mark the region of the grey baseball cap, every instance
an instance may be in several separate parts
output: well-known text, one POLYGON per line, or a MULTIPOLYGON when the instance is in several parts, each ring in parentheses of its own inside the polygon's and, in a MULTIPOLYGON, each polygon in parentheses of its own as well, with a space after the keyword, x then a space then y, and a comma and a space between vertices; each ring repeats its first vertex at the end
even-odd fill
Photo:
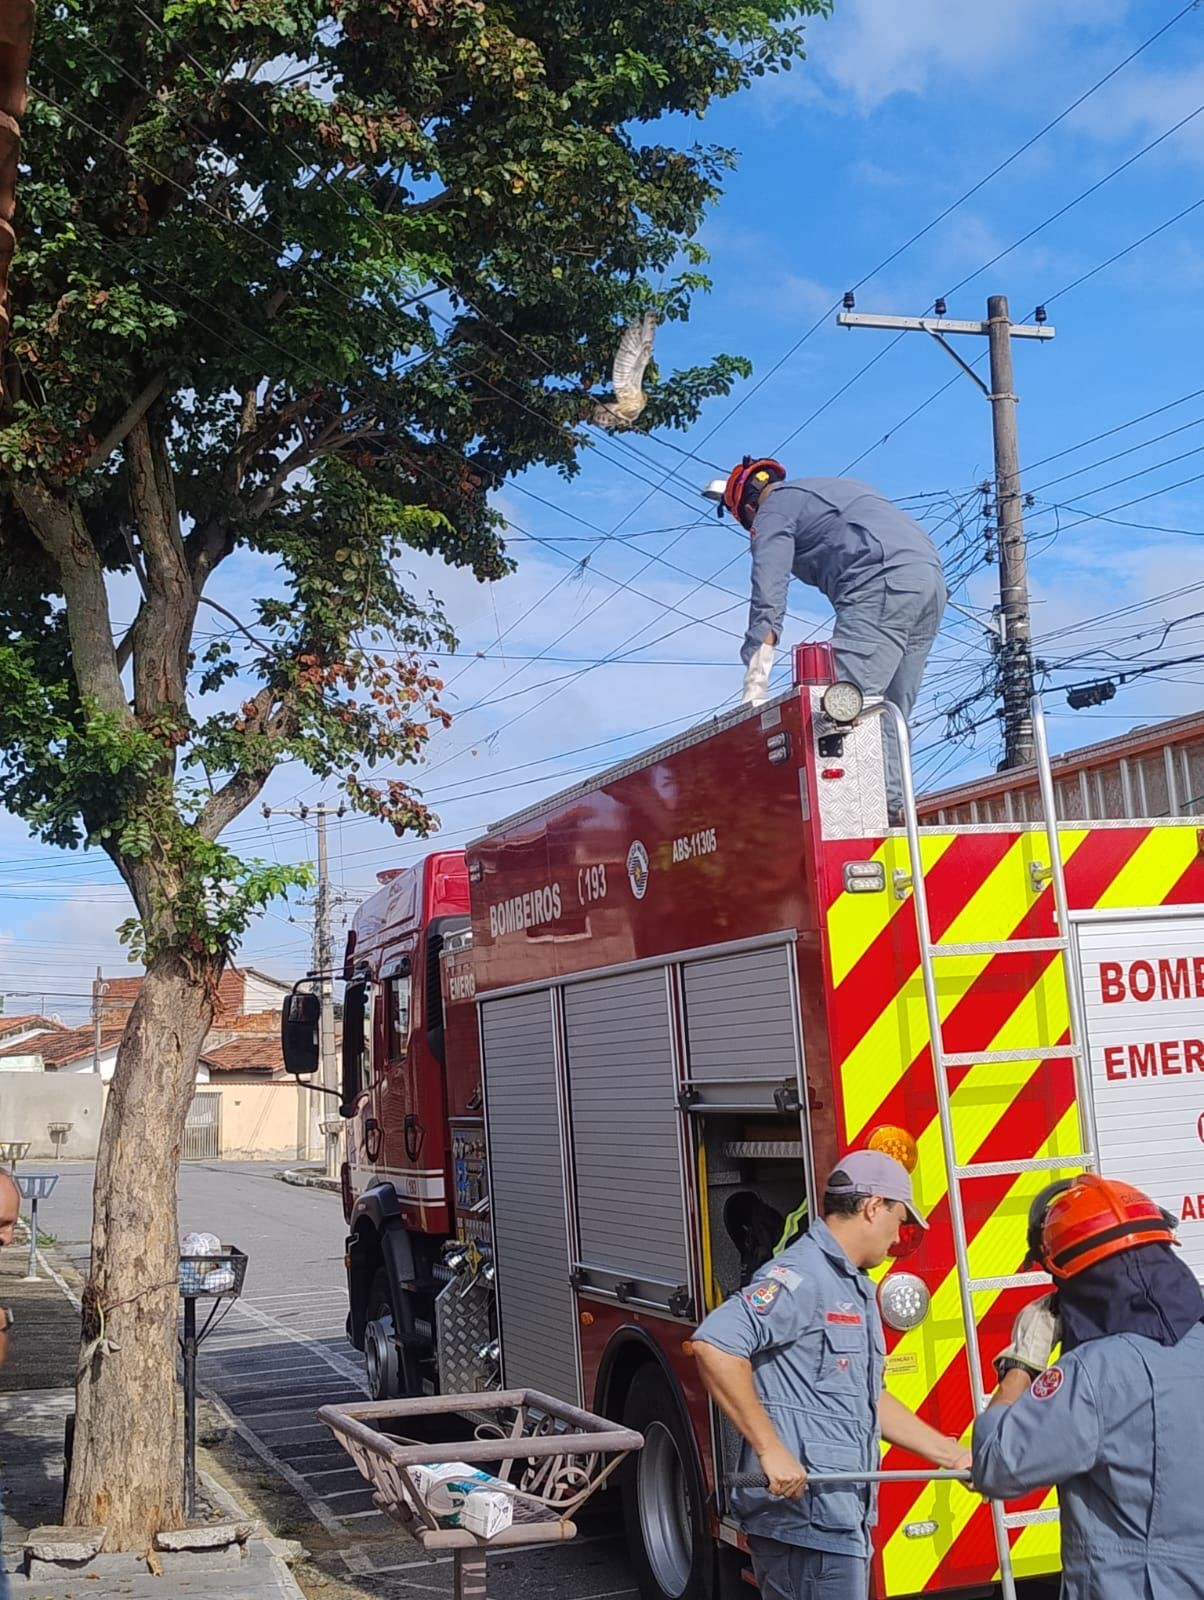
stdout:
POLYGON ((847 1153, 828 1177, 825 1193, 877 1196, 904 1204, 911 1220, 923 1229, 928 1229, 928 1222, 915 1205, 910 1175, 905 1167, 892 1157, 880 1151, 861 1149, 847 1153))

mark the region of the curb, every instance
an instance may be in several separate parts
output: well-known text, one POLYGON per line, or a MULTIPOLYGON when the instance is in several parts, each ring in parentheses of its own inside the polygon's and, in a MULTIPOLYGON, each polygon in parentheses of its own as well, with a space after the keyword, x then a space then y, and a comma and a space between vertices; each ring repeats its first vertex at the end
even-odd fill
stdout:
MULTIPOLYGON (((240 1583, 265 1600, 307 1600, 290 1568, 308 1553, 298 1542, 277 1537, 261 1519, 249 1512, 233 1493, 209 1471, 199 1465, 198 1478, 208 1496, 233 1521, 249 1526, 250 1533, 242 1547, 245 1556, 237 1569, 230 1565, 227 1570, 241 1572, 240 1583)), ((144 1555, 101 1557, 113 1570, 52 1573, 43 1571, 35 1578, 0 1567, 0 1596, 7 1576, 13 1600, 55 1600, 59 1584, 70 1582, 73 1590, 80 1579, 96 1582, 106 1577, 118 1582, 146 1578, 149 1569, 144 1555)), ((81 1309, 79 1293, 85 1281, 68 1257, 56 1245, 35 1247, 37 1264, 77 1312, 81 1309)), ((171 1564, 172 1570, 157 1581, 171 1585, 173 1578, 181 1581, 181 1592, 208 1577, 206 1562, 168 1556, 159 1558, 161 1567, 171 1564)), ((214 1572, 227 1569, 228 1564, 213 1567, 214 1572)), ((215 1399, 202 1387, 201 1391, 211 1402, 215 1399)))
POLYGON ((274 1174, 279 1180, 293 1186, 319 1189, 341 1195, 341 1185, 338 1179, 328 1178, 323 1174, 294 1170, 282 1170, 274 1174))
MULTIPOLYGON (((82 1310, 78 1292, 84 1287, 84 1279, 67 1256, 55 1244, 46 1246, 38 1245, 34 1248, 36 1264, 55 1285, 77 1311, 82 1310)), ((29 1242, 29 1226, 27 1218, 18 1216, 13 1243, 26 1250, 29 1242)))

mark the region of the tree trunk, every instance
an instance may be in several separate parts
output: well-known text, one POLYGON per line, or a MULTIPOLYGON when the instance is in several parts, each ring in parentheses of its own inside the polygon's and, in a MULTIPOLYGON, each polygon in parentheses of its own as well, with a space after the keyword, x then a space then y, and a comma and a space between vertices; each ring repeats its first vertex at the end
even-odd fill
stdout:
POLYGON ((151 961, 120 1046, 101 1135, 95 1182, 91 1273, 84 1293, 81 1364, 78 1380, 76 1440, 66 1512, 69 1525, 107 1527, 109 1551, 145 1551, 159 1530, 182 1525, 182 1465, 176 1430, 176 1361, 179 1306, 178 1287, 177 1180, 184 1123, 194 1090, 197 1060, 211 1022, 220 963, 170 951, 151 961))

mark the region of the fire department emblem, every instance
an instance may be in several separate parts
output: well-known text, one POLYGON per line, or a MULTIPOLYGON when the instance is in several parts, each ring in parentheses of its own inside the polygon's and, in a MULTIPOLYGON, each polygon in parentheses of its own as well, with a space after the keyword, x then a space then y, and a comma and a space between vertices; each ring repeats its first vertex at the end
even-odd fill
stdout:
POLYGON ((649 878, 649 856, 642 842, 637 840, 630 845, 626 860, 626 868, 632 892, 636 899, 643 899, 647 889, 649 878))
POLYGON ((764 1315, 770 1310, 782 1286, 777 1282, 763 1282, 743 1291, 744 1297, 754 1310, 760 1315, 764 1315))
POLYGON ((1056 1365, 1047 1369, 1036 1378, 1031 1387, 1031 1394, 1035 1400, 1044 1400, 1050 1398, 1057 1393, 1064 1380, 1064 1374, 1061 1368, 1056 1365))

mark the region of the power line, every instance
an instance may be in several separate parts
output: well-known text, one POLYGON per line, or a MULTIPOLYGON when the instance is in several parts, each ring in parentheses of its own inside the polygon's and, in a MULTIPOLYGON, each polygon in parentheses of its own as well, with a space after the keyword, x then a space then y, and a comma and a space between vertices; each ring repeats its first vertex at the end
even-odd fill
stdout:
MULTIPOLYGON (((1041 232, 1154 150, 1204 112, 1204 101, 1140 149, 1059 208, 1008 246, 998 252, 988 261, 961 279, 946 292, 945 298, 949 299, 972 281, 1041 232)), ((1058 293, 1067 293, 1067 288, 1058 293)))
POLYGON ((1044 304, 1048 305, 1079 287, 1189 215, 1204 205, 1204 195, 1138 238, 1046 298, 1044 304))
POLYGON ((1041 458, 1030 464, 1028 470, 1033 471, 1054 461, 1075 453, 1138 424, 1151 419, 1203 395, 1204 388, 1197 388, 1172 400, 1067 447, 1041 458))

